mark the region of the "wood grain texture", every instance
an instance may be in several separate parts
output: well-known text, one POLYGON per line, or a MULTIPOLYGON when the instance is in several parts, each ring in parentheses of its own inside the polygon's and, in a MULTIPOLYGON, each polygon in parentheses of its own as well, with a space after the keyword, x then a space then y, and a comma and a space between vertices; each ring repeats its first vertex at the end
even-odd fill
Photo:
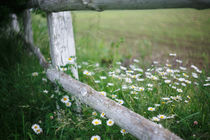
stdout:
MULTIPOLYGON (((69 58, 76 57, 75 44, 73 30, 72 19, 70 11, 65 11, 63 12, 56 12, 48 13, 47 19, 48 23, 48 29, 50 40, 50 52, 52 60, 53 65, 56 67, 65 66, 65 65, 70 63, 69 59, 69 58)), ((74 66, 76 67, 71 67, 71 70, 73 74, 73 76, 77 79, 79 78, 77 68, 76 61, 75 61, 70 64, 76 65, 74 66)))
POLYGON ((30 0, 28 4, 28 7, 33 7, 42 9, 42 10, 50 12, 50 11, 54 11, 83 10, 95 10, 99 11, 108 10, 119 10, 140 9, 154 9, 175 8, 190 8, 203 9, 210 8, 210 0, 30 0))

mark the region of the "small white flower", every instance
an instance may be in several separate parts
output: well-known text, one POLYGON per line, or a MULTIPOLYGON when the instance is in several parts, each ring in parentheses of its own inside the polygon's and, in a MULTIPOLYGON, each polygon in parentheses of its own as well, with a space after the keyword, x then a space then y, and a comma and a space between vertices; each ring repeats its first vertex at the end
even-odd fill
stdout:
POLYGON ((92 73, 86 70, 84 70, 83 73, 84 75, 91 76, 92 74, 92 73))
POLYGON ((93 81, 96 83, 100 83, 100 81, 98 80, 93 81))
POLYGON ((67 102, 65 103, 67 107, 70 107, 71 106, 71 102, 67 102))
POLYGON ((167 100, 167 101, 171 99, 167 97, 163 97, 162 100, 167 100))
POLYGON ((166 116, 165 115, 161 115, 161 114, 157 116, 159 119, 166 119, 166 116))
POLYGON ((179 68, 182 70, 186 70, 188 68, 180 66, 179 68))
POLYGON ((174 53, 170 53, 169 56, 176 56, 176 54, 174 53))
POLYGON ((197 73, 192 72, 192 76, 195 78, 199 78, 198 77, 197 73))
POLYGON ((92 122, 93 125, 100 125, 101 124, 101 120, 97 119, 94 119, 92 122))
POLYGON ((155 111, 155 108, 151 107, 148 107, 148 111, 155 111))
POLYGON ((178 80, 181 82, 185 81, 185 78, 179 78, 178 80))
POLYGON ((180 60, 176 59, 176 62, 181 64, 183 62, 180 60))
POLYGON ((100 76, 101 81, 102 80, 107 79, 107 77, 105 76, 100 76))
POLYGON ((113 94, 110 96, 114 99, 118 96, 113 94))
POLYGON ((139 87, 139 91, 144 91, 144 87, 139 87))
POLYGON ((182 86, 186 86, 186 84, 185 83, 181 83, 182 86))
POLYGON ((100 136, 96 135, 94 136, 93 137, 92 135, 91 140, 101 140, 100 136))
POLYGON ((125 129, 121 129, 121 131, 120 131, 122 134, 123 135, 127 134, 127 131, 125 129))
POLYGON ((108 121, 107 119, 107 124, 108 126, 112 126, 114 123, 114 121, 110 119, 108 121))
POLYGON ((66 95, 62 97, 64 98, 61 99, 61 102, 66 103, 69 101, 69 97, 66 95))
POLYGON ((93 112, 92 113, 93 116, 97 116, 97 112, 95 111, 93 112))
POLYGON ((120 66, 120 69, 125 70, 127 70, 127 68, 122 66, 120 66))
POLYGON ((69 57, 68 60, 69 63, 72 64, 74 63, 75 59, 76 58, 69 57))
POLYGON ((158 64, 160 62, 156 61, 153 61, 154 64, 158 64))
POLYGON ((157 117, 152 117, 152 121, 156 121, 157 122, 161 120, 157 117))
POLYGON ((185 73, 183 73, 183 76, 188 78, 189 76, 185 73))
POLYGON ((47 94, 48 92, 49 91, 45 89, 43 92, 47 94))
POLYGON ((102 94, 100 95, 106 96, 106 92, 102 91, 98 93, 102 94))
POLYGON ((103 118, 105 118, 105 113, 103 112, 99 115, 103 118))
POLYGON ((147 84, 148 87, 153 87, 153 84, 147 84))
POLYGON ((208 87, 206 86, 210 86, 210 83, 207 83, 202 86, 208 87))
POLYGON ((33 124, 31 128, 34 130, 36 130, 40 128, 41 127, 37 124, 33 124))
POLYGON ((153 104, 157 107, 161 105, 159 104, 153 104))
POLYGON ((117 65, 121 65, 121 62, 116 62, 117 65))
POLYGON ((176 90, 180 93, 184 91, 182 89, 178 89, 176 90))
POLYGON ((114 86, 114 84, 112 83, 108 83, 107 86, 114 86))
POLYGON ((42 78, 43 83, 44 82, 47 82, 47 79, 46 78, 42 78))
POLYGON ((32 127, 33 131, 37 134, 39 134, 43 132, 42 128, 37 124, 36 124, 32 125, 32 127))
POLYGON ((124 101, 120 99, 116 99, 117 102, 122 105, 123 103, 124 105, 124 101))
POLYGON ((88 62, 82 62, 83 65, 88 65, 88 62))
POLYGON ((171 83, 171 80, 165 80, 164 82, 168 84, 171 83))
POLYGON ((127 85, 122 85, 122 89, 124 90, 128 88, 127 85))
POLYGON ((139 63, 139 60, 138 59, 134 59, 132 60, 136 63, 139 63))
POLYGON ((36 77, 34 76, 38 76, 38 72, 34 72, 33 71, 32 76, 36 77))
POLYGON ((145 80, 141 78, 139 78, 141 79, 137 78, 136 80, 141 82, 145 80))

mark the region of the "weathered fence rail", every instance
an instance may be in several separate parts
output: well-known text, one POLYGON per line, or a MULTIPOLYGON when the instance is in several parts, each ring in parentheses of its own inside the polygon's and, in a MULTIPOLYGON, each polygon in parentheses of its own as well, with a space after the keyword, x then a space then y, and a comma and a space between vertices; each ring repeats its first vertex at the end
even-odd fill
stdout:
POLYGON ((108 10, 118 10, 139 9, 153 9, 174 8, 191 8, 202 9, 209 8, 210 6, 210 0, 30 0, 28 4, 29 9, 30 8, 39 8, 45 11, 50 12, 62 11, 77 10, 95 10, 99 11, 108 10))

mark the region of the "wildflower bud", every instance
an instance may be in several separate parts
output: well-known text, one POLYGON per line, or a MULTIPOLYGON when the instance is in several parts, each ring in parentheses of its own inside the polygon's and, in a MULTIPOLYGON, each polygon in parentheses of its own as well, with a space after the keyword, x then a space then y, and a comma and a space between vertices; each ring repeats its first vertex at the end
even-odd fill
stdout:
POLYGON ((198 125, 198 122, 196 121, 194 121, 194 125, 198 125))
POLYGON ((51 121, 53 119, 55 118, 52 116, 50 116, 51 121))

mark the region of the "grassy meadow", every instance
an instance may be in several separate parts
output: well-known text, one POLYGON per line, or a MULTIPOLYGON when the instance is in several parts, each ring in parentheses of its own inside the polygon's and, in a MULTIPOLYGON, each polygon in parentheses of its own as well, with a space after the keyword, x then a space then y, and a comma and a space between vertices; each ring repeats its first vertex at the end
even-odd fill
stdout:
MULTIPOLYGON (((210 73, 210 10, 176 9, 170 9, 166 10, 117 11, 92 12, 82 11, 72 13, 76 46, 78 68, 80 81, 88 84, 103 95, 108 97, 125 106, 148 119, 157 123, 184 139, 190 139, 202 140, 210 139, 209 129, 210 131, 210 113, 209 103, 210 97, 209 93, 210 73)), ((1 120, 0 133, 0 139, 31 140, 44 140, 48 139, 57 140, 65 140, 69 139, 76 140, 85 140, 99 137, 103 140, 136 140, 134 137, 108 119, 104 113, 97 112, 85 105, 82 106, 82 114, 80 119, 75 110, 76 107, 74 98, 67 93, 60 87, 58 88, 47 80, 44 72, 35 56, 31 55, 21 41, 13 34, 3 33, 0 36, 1 47, 0 54, 1 65, 0 70, 0 105, 1 120), (56 105, 60 105, 60 110, 56 110, 56 105)), ((38 14, 33 13, 32 18, 34 38, 35 45, 39 46, 48 61, 50 61, 48 31, 47 28, 46 18, 38 14)), ((67 66, 66 72, 70 71, 67 66)))

